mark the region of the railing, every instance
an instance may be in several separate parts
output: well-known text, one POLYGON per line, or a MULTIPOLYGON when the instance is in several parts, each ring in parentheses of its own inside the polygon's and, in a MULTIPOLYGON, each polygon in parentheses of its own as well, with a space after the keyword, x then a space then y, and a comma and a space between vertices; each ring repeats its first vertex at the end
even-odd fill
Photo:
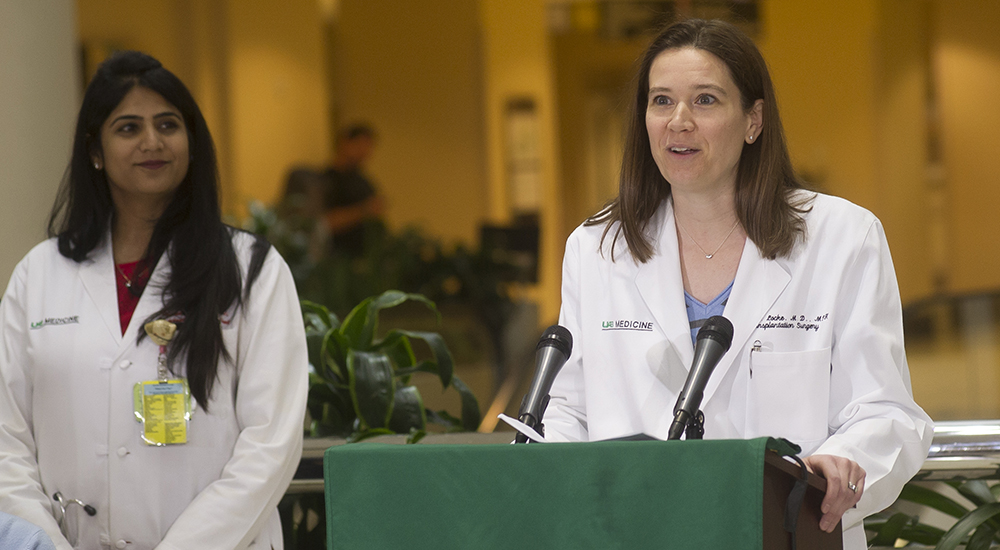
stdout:
MULTIPOLYGON (((933 441, 923 466, 914 479, 921 481, 940 481, 978 479, 1000 479, 1000 420, 959 421, 937 422, 935 427, 933 441)), ((302 461, 287 493, 323 493, 323 472, 322 467, 323 453, 328 447, 345 443, 343 439, 329 438, 307 438, 304 443, 302 461)), ((434 444, 506 443, 513 439, 513 432, 498 432, 489 434, 464 433, 428 435, 421 443, 434 444)), ((406 435, 381 436, 372 440, 382 443, 399 444, 405 443, 406 435)))
POLYGON ((969 420, 959 421, 936 422, 932 444, 923 466, 914 479, 925 481, 938 481, 980 479, 1000 479, 1000 420, 969 420))

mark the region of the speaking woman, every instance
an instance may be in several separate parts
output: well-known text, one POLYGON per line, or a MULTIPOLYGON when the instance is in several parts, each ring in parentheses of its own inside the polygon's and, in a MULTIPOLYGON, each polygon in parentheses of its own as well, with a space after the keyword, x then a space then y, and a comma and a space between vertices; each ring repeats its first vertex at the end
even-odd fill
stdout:
POLYGON ((50 239, 35 247, 15 269, 0 308, 0 508, 43 527, 59 548, 171 549, 282 548, 276 505, 294 473, 300 454, 307 381, 305 339, 295 289, 287 265, 266 242, 221 223, 214 147, 202 114, 185 86, 153 58, 137 52, 122 52, 103 62, 86 91, 78 120, 68 176, 50 219, 50 239))
POLYGON ((882 226, 870 212, 841 199, 804 191, 791 170, 772 84, 763 59, 751 40, 735 27, 724 22, 691 20, 671 25, 654 40, 640 62, 617 199, 571 234, 564 258, 561 321, 574 335, 574 353, 555 381, 544 422, 552 439, 594 440, 639 433, 666 438, 673 416, 673 407, 693 357, 693 336, 706 318, 723 313, 736 327, 732 345, 711 376, 703 403, 706 438, 784 437, 801 445, 806 464, 829 481, 820 527, 830 533, 843 517, 845 549, 866 548, 862 517, 887 506, 924 461, 932 433, 931 419, 913 402, 903 345, 900 298, 882 226))

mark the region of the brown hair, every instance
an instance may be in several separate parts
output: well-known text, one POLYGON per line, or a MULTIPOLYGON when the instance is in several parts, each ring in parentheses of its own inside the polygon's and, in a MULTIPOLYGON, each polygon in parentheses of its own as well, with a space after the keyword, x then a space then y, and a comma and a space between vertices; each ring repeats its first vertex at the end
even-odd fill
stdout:
POLYGON ((801 215, 808 210, 805 199, 797 199, 792 195, 802 186, 792 170, 773 87, 764 59, 750 38, 733 25, 722 21, 692 19, 672 24, 656 37, 642 56, 634 82, 635 95, 631 104, 619 182, 619 195, 603 210, 586 220, 585 225, 607 224, 601 239, 601 246, 614 225, 611 257, 614 261, 614 245, 620 236, 624 236, 629 251, 637 262, 644 263, 654 255, 654 246, 645 230, 649 221, 670 193, 670 185, 661 174, 652 155, 645 120, 649 86, 649 72, 655 58, 665 50, 692 47, 711 53, 726 65, 740 93, 743 110, 748 113, 758 98, 763 100, 763 126, 760 136, 751 144, 744 144, 737 172, 735 198, 738 219, 764 257, 772 259, 790 254, 799 236, 804 235, 805 225, 801 215))

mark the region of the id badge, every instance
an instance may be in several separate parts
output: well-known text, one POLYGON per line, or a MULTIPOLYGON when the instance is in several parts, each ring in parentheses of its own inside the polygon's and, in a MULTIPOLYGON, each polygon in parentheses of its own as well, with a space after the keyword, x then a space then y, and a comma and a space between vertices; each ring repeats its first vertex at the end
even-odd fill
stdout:
POLYGON ((190 391, 186 379, 171 379, 146 381, 134 385, 134 410, 136 418, 142 425, 142 439, 147 445, 156 446, 183 444, 187 442, 188 423, 191 417, 190 391))

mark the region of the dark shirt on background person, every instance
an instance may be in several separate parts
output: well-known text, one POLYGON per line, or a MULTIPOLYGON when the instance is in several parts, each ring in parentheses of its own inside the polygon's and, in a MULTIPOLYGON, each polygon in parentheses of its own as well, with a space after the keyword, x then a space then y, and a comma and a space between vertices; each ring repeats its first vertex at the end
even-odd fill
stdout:
MULTIPOLYGON (((344 171, 329 167, 324 173, 324 208, 328 210, 352 207, 363 207, 364 203, 377 195, 374 185, 358 170, 348 170, 344 171)), ((361 257, 364 252, 368 224, 363 219, 355 224, 332 233, 331 238, 331 250, 336 253, 352 257, 361 257)))

